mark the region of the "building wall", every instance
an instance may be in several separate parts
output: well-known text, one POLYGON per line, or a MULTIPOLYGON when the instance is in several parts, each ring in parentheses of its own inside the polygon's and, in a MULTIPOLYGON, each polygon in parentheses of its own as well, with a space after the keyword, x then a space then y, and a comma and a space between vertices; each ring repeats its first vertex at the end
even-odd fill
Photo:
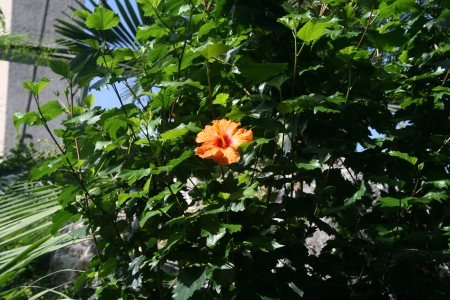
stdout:
MULTIPOLYGON (((23 88, 23 81, 36 81, 45 76, 53 81, 39 94, 41 106, 48 101, 58 99, 66 105, 66 101, 62 95, 67 83, 63 81, 46 66, 36 66, 31 62, 12 62, 0 61, 0 128, 4 128, 2 137, 2 129, 0 129, 0 154, 5 153, 16 145, 18 141, 12 119, 14 112, 26 112, 28 108, 36 111, 35 101, 28 91, 23 88), (55 96, 55 91, 61 92, 59 97, 55 96)), ((10 24, 10 32, 14 34, 24 34, 27 40, 39 46, 41 35, 43 45, 55 45, 54 41, 58 36, 55 30, 56 18, 66 21, 70 21, 70 17, 63 15, 62 11, 71 14, 70 6, 77 7, 75 0, 0 0, 0 6, 4 13, 6 21, 10 24)), ((33 142, 50 140, 50 136, 43 127, 25 126, 25 133, 31 135, 33 142)), ((59 118, 50 122, 49 126, 53 129, 59 127, 63 119, 59 118)), ((23 124, 17 133, 21 136, 23 129, 23 124)), ((25 139, 25 143, 32 140, 25 139)))

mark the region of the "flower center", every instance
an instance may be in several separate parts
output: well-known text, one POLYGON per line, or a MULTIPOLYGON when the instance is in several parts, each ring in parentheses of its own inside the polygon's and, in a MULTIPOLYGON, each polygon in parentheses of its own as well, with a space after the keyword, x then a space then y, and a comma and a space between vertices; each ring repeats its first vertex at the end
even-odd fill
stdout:
POLYGON ((214 123, 213 126, 214 130, 219 134, 222 144, 221 146, 222 148, 226 148, 228 146, 222 133, 220 126, 216 123, 214 123))

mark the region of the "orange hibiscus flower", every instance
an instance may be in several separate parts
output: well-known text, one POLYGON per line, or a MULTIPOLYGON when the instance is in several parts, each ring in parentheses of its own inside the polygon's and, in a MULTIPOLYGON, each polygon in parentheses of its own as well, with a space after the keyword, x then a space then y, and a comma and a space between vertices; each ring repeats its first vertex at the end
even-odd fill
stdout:
POLYGON ((201 147, 196 148, 196 152, 201 158, 208 159, 212 159, 221 165, 227 165, 239 161, 240 158, 237 154, 237 150, 240 145, 252 141, 253 137, 253 134, 251 130, 242 129, 238 129, 239 123, 224 119, 221 120, 214 120, 212 126, 208 125, 200 132, 198 134, 195 141, 198 143, 203 143, 201 147))

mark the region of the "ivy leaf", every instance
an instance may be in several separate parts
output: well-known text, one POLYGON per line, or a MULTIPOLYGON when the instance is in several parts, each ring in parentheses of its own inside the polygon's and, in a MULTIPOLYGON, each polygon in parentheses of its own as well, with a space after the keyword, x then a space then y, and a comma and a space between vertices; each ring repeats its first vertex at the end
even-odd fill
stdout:
POLYGON ((323 34, 328 25, 323 23, 318 23, 313 21, 309 21, 298 31, 297 36, 298 37, 305 42, 310 42, 314 40, 318 40, 323 34))
POLYGON ((173 294, 172 298, 176 300, 186 300, 190 298, 196 290, 199 290, 206 282, 211 276, 214 267, 189 267, 182 270, 178 277, 177 283, 175 285, 173 290, 173 294))
POLYGON ((93 13, 88 16, 87 17, 86 22, 86 26, 89 28, 97 30, 106 30, 116 26, 120 21, 120 19, 115 12, 105 8, 106 7, 96 7, 93 13))

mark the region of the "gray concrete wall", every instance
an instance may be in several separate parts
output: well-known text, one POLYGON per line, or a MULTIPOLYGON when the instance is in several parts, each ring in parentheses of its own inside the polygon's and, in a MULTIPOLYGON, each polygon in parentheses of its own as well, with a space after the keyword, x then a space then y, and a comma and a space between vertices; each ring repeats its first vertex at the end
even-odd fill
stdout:
MULTIPOLYGON (((54 80, 39 94, 41 106, 48 101, 58 99, 67 104, 63 96, 56 97, 54 92, 57 91, 63 92, 67 85, 66 81, 61 81, 59 76, 55 74, 47 67, 40 66, 36 67, 32 64, 25 63, 9 62, 6 110, 6 119, 4 147, 4 152, 13 147, 17 144, 16 131, 12 122, 12 117, 15 112, 26 112, 31 94, 23 88, 23 81, 29 81, 38 80, 44 77, 54 80), (35 72, 35 78, 32 77, 35 72)), ((56 18, 67 21, 71 21, 69 17, 63 15, 61 12, 65 12, 71 14, 70 6, 77 7, 77 3, 73 0, 15 0, 12 3, 11 33, 16 34, 26 34, 32 43, 39 44, 42 28, 43 30, 42 41, 44 45, 50 45, 55 46, 54 42, 58 35, 55 31, 56 18), (48 9, 46 13, 46 6, 48 1, 48 9)), ((32 126, 26 126, 26 133, 32 135, 34 142, 40 141, 50 140, 50 136, 45 130, 43 126, 36 127, 32 126)), ((59 128, 63 119, 59 118, 50 122, 51 129, 59 128)), ((31 101, 30 110, 36 110, 36 105, 34 100, 31 96, 31 101)), ((19 128, 19 134, 22 133, 23 127, 19 128)), ((24 141, 29 143, 29 139, 24 141)))

